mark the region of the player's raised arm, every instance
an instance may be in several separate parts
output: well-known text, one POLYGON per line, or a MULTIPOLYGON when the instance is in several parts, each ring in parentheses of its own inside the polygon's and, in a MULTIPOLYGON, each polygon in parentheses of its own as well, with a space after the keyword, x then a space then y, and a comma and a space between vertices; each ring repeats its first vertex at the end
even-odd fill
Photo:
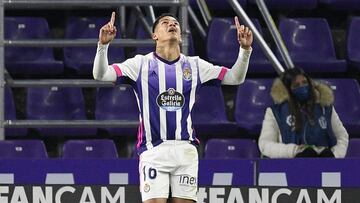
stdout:
POLYGON ((115 38, 116 34, 116 27, 114 26, 115 20, 115 12, 112 12, 111 18, 109 22, 100 29, 99 34, 99 40, 96 55, 94 60, 93 69, 93 75, 94 79, 104 81, 110 81, 115 82, 117 77, 115 70, 108 65, 108 59, 107 54, 109 42, 115 38))
POLYGON ((253 41, 253 36, 252 32, 249 28, 244 26, 245 25, 240 25, 237 15, 236 17, 235 15, 234 19, 237 30, 237 37, 238 41, 243 49, 250 49, 251 45, 253 41))
POLYGON ((227 71, 222 82, 222 84, 231 85, 237 85, 243 83, 245 79, 249 63, 250 56, 252 50, 251 45, 253 41, 253 36, 252 32, 249 28, 245 26, 240 24, 237 16, 235 16, 234 19, 237 30, 237 38, 240 45, 240 47, 238 57, 232 68, 227 71))
POLYGON ((102 44, 107 44, 115 38, 117 30, 116 31, 115 20, 115 12, 112 12, 111 18, 110 21, 101 28, 99 34, 99 42, 102 44))

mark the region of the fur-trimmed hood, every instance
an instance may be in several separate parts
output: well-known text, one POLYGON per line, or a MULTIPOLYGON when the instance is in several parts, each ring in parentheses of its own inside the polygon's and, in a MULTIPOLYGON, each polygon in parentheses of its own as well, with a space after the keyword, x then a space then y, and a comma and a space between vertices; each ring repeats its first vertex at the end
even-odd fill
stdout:
MULTIPOLYGON (((313 85, 314 85, 316 101, 318 103, 322 106, 329 106, 333 104, 334 100, 334 96, 332 91, 330 87, 327 85, 321 82, 312 80, 313 85)), ((278 78, 274 80, 274 82, 271 89, 271 96, 275 104, 280 104, 284 102, 289 100, 289 95, 287 90, 285 86, 282 81, 278 78)))

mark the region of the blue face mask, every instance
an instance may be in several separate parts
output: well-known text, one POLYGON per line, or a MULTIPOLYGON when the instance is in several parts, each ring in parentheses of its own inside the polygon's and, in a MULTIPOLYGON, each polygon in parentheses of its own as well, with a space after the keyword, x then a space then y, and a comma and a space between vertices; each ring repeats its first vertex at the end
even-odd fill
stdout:
POLYGON ((298 87, 291 90, 293 95, 295 96, 296 100, 301 101, 299 102, 303 102, 306 101, 309 97, 310 94, 309 89, 309 85, 303 85, 305 86, 298 87))

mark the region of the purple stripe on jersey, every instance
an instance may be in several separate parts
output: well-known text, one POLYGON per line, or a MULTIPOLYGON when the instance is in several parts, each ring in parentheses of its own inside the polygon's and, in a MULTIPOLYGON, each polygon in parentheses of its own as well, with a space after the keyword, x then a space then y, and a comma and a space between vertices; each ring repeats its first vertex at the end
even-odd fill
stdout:
MULTIPOLYGON (((193 134, 191 135, 193 139, 195 144, 199 145, 200 143, 201 142, 197 139, 196 132, 197 131, 193 130, 193 134)), ((197 84, 201 84, 200 76, 200 72, 198 70, 197 74, 198 72, 197 80, 198 78, 197 83, 197 84)), ((195 91, 196 95, 197 95, 198 90, 202 87, 199 85, 197 85, 196 89, 196 93, 195 91)))
POLYGON ((219 72, 218 80, 223 80, 224 77, 228 70, 228 68, 224 67, 222 67, 220 74, 219 72))
POLYGON ((118 65, 114 64, 112 66, 114 69, 117 75, 117 77, 121 77, 122 75, 121 69, 120 69, 118 65))
POLYGON ((152 142, 154 144, 161 140, 160 135, 160 111, 156 101, 159 94, 159 80, 158 61, 154 58, 154 59, 150 61, 150 63, 148 73, 148 83, 149 105, 149 115, 151 132, 152 142))
MULTIPOLYGON (((167 139, 170 140, 175 140, 175 132, 177 127, 176 120, 176 111, 166 111, 166 119, 167 135, 167 139)), ((175 64, 170 65, 166 64, 165 65, 165 70, 166 86, 166 90, 168 90, 170 88, 176 89, 176 68, 175 64)))
POLYGON ((138 141, 136 146, 138 147, 136 148, 140 148, 141 144, 142 142, 143 144, 143 138, 144 140, 143 135, 144 137, 143 128, 144 130, 143 126, 143 122, 140 122, 138 129, 138 141))
MULTIPOLYGON (((181 127, 181 139, 184 140, 188 140, 189 138, 189 134, 187 124, 188 126, 187 119, 188 118, 190 111, 189 107, 191 88, 192 90, 192 80, 185 80, 183 76, 183 94, 185 98, 185 102, 183 108, 182 108, 181 127)), ((194 71, 191 69, 195 67, 191 67, 189 61, 187 60, 182 63, 182 69, 184 73, 184 69, 190 69, 192 73, 194 71)))
MULTIPOLYGON (((143 102, 142 87, 142 83, 141 79, 142 75, 142 68, 143 64, 142 63, 140 69, 138 78, 135 85, 134 86, 135 91, 139 100, 139 107, 140 115, 143 119, 143 114, 142 116, 143 110, 143 102)), ((139 130, 138 135, 142 136, 141 137, 141 138, 138 137, 137 146, 138 154, 140 154, 140 152, 147 150, 146 143, 146 133, 144 130, 144 126, 142 121, 139 125, 138 132, 139 130), (141 133, 140 131, 141 129, 141 133)), ((143 63, 143 61, 141 62, 143 63)))

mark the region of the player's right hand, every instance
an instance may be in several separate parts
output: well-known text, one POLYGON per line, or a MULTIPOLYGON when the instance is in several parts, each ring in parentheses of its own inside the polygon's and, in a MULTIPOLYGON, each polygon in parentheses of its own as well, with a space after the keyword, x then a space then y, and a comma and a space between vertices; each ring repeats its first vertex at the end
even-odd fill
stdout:
POLYGON ((115 17, 115 12, 112 12, 111 18, 109 22, 100 29, 99 36, 99 42, 102 44, 107 44, 115 38, 116 34, 117 31, 115 25, 114 27, 115 17))

